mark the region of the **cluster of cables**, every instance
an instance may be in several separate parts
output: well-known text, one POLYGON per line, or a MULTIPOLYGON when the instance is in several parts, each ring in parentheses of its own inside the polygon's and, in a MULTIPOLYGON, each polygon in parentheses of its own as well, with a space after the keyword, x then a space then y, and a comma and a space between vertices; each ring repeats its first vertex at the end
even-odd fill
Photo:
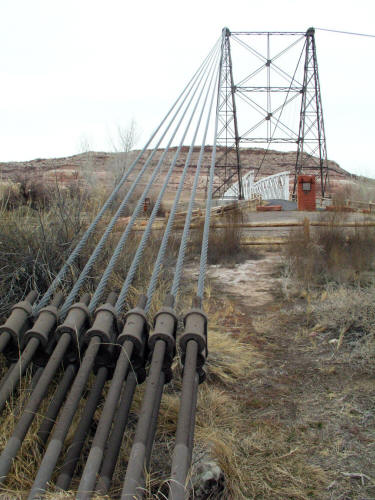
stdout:
POLYGON ((137 385, 145 381, 145 389, 126 472, 124 476, 121 498, 140 498, 144 495, 145 474, 149 467, 164 385, 173 377, 171 367, 179 343, 183 368, 182 386, 175 444, 169 478, 169 499, 184 499, 187 495, 187 479, 191 461, 198 387, 205 377, 204 366, 207 355, 207 318, 202 307, 205 283, 218 123, 217 108, 223 37, 215 45, 102 207, 42 298, 38 301, 36 292, 30 292, 24 300, 13 307, 6 322, 0 327, 0 350, 10 363, 9 370, 0 382, 0 411, 4 409, 29 366, 33 365, 33 376, 28 390, 30 395, 24 407, 20 407, 18 421, 0 456, 0 483, 5 483, 13 463, 53 382, 57 386, 38 431, 38 441, 43 457, 40 463, 28 498, 41 498, 47 489, 58 462, 62 464, 54 486, 63 490, 69 490, 79 459, 85 463, 75 498, 86 499, 97 493, 105 493, 109 491, 137 385), (176 313, 192 218, 210 126, 214 131, 204 225, 201 243, 200 263, 195 295, 191 307, 180 322, 176 313), (144 263, 146 247, 158 212, 187 137, 190 143, 174 199, 146 288, 140 293, 136 307, 126 311, 127 297, 137 272, 144 263), (165 295, 162 306, 150 322, 149 313, 168 249, 181 196, 190 188, 190 198, 172 275, 169 292, 165 295), (107 290, 109 280, 124 251, 131 251, 132 229, 156 180, 160 181, 161 188, 120 290, 115 292, 107 290), (106 242, 143 178, 147 180, 132 214, 107 262, 93 294, 80 294, 83 286, 93 278, 90 274, 99 257, 103 257, 106 242), (61 291, 64 278, 98 227, 99 222, 110 207, 127 181, 130 186, 77 279, 65 298, 61 291), (104 397, 104 403, 88 455, 82 456, 84 444, 100 400, 104 397), (83 395, 89 390, 85 405, 77 426, 72 426, 83 395), (195 144, 200 144, 197 165, 191 165, 195 144), (172 160, 168 154, 174 141, 180 141, 172 160), (66 452, 64 444, 72 428, 74 435, 66 452), (185 181, 191 170, 194 174, 194 182, 187 187, 185 181), (165 147, 158 161, 153 161, 164 142, 165 147), (91 373, 95 375, 93 384, 88 384, 91 373), (103 391, 106 381, 109 389, 103 397, 103 391), (128 176, 136 174, 131 184, 128 176))

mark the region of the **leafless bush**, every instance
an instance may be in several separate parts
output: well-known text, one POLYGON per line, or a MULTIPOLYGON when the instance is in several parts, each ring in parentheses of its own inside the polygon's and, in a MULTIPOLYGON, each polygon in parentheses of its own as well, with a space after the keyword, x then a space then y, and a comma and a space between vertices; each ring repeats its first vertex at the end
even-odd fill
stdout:
MULTIPOLYGON (((32 289, 42 292, 47 289, 69 254, 77 242, 88 222, 87 214, 92 207, 86 194, 73 186, 68 189, 43 190, 43 198, 34 198, 34 202, 12 208, 6 201, 0 206, 0 288, 1 292, 0 305, 0 316, 8 309, 10 304, 20 299, 32 289)), ((71 269, 69 281, 85 263, 84 253, 71 269)))
POLYGON ((339 206, 344 206, 347 200, 357 201, 362 202, 375 202, 375 182, 370 179, 364 179, 360 178, 356 181, 352 181, 350 184, 346 184, 336 191, 332 199, 334 205, 339 206))
POLYGON ((294 276, 308 287, 329 282, 364 284, 368 279, 368 274, 374 266, 375 233, 372 227, 362 227, 358 226, 346 231, 336 224, 344 219, 342 214, 330 214, 329 219, 323 219, 327 226, 314 228, 313 232, 308 234, 304 230, 291 232, 289 238, 289 243, 286 248, 286 254, 287 264, 294 276))
MULTIPOLYGON (((226 215, 219 219, 215 219, 214 223, 226 226, 222 228, 211 227, 209 235, 208 252, 208 264, 214 264, 233 265, 249 259, 256 259, 260 256, 253 250, 241 245, 242 233, 242 229, 235 225, 242 222, 242 213, 237 212, 226 215)), ((202 220, 198 229, 194 230, 192 242, 192 248, 195 253, 200 253, 204 225, 202 220)))
POLYGON ((349 361, 358 363, 364 368, 372 367, 375 360, 375 322, 374 291, 373 287, 363 289, 344 286, 332 287, 327 288, 325 295, 313 301, 312 306, 312 315, 316 323, 315 328, 325 334, 330 336, 330 341, 337 351, 346 346, 348 348, 349 361))

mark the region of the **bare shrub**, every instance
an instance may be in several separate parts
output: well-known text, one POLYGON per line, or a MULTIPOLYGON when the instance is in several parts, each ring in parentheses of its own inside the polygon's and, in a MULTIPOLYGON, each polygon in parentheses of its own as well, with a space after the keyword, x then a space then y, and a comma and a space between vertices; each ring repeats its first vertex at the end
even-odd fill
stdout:
MULTIPOLYGON (((239 210, 233 213, 227 214, 220 218, 211 221, 211 226, 216 224, 225 226, 221 228, 210 227, 208 247, 208 263, 214 265, 219 264, 228 265, 232 265, 240 263, 250 259, 258 259, 260 255, 252 249, 241 244, 242 234, 242 228, 236 225, 242 222, 242 214, 239 210)), ((204 219, 202 218, 199 222, 197 227, 192 231, 189 250, 191 256, 195 256, 200 255, 204 228, 204 219)))
POLYGON ((341 286, 337 287, 329 287, 323 296, 312 302, 312 316, 316 323, 314 328, 330 338, 331 343, 337 352, 346 346, 347 361, 356 363, 362 369, 368 369, 372 372, 375 359, 375 321, 374 292, 373 288, 363 289, 341 286))
MULTIPOLYGON (((80 237, 88 222, 86 215, 89 208, 88 199, 84 193, 80 194, 74 190, 62 190, 53 192, 54 199, 50 198, 48 208, 33 206, 29 204, 12 209, 6 204, 2 204, 0 218, 0 288, 1 292, 0 307, 0 316, 8 309, 10 304, 20 299, 32 289, 43 292, 47 289, 80 237)), ((72 268, 66 284, 69 284, 78 270, 84 265, 86 259, 84 253, 72 268)))
POLYGON ((4 207, 13 208, 20 205, 22 201, 20 189, 20 184, 10 181, 2 181, 0 184, 0 204, 4 207))
POLYGON ((346 231, 336 224, 344 217, 339 214, 331 214, 329 219, 323 220, 328 226, 314 228, 311 235, 302 230, 291 232, 289 236, 289 242, 286 248, 287 265, 295 276, 308 287, 329 282, 348 283, 365 283, 368 279, 368 272, 373 269, 374 263, 375 234, 373 228, 358 226, 346 231))
POLYGON ((375 181, 370 179, 359 178, 358 180, 346 184, 336 191, 333 196, 332 201, 335 206, 345 206, 347 201, 347 200, 363 202, 375 202, 375 181))

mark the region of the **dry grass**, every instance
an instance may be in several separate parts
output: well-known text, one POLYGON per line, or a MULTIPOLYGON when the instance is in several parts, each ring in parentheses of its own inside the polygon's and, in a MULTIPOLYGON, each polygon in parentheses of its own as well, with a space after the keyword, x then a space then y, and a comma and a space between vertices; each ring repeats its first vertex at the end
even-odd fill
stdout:
POLYGON ((341 189, 336 191, 333 197, 333 204, 337 206, 342 206, 346 205, 347 200, 363 202, 374 202, 375 200, 374 192, 375 184, 374 180, 367 178, 360 178, 354 181, 353 179, 349 184, 344 185, 341 189))
MULTIPOLYGON (((280 304, 272 304, 271 310, 254 311, 238 314, 238 305, 212 291, 208 282, 206 307, 209 315, 209 355, 207 363, 207 380, 199 389, 192 482, 201 457, 208 457, 219 465, 225 476, 224 499, 323 499, 365 498, 356 495, 365 488, 339 486, 337 496, 331 495, 330 483, 337 480, 341 471, 353 471, 359 462, 349 458, 363 449, 347 442, 354 431, 358 412, 358 422, 368 410, 368 404, 353 395, 353 389, 347 384, 341 394, 336 386, 321 389, 336 373, 331 358, 326 362, 327 352, 342 366, 368 373, 373 363, 374 342, 372 300, 373 288, 361 288, 372 265, 369 258, 373 242, 371 234, 353 232, 349 239, 339 239, 332 223, 332 231, 325 230, 308 240, 300 234, 288 251, 286 273, 300 294, 284 313, 280 304), (341 285, 332 285, 333 277, 348 261, 351 271, 340 275, 341 285), (347 491, 351 496, 338 496, 347 491), (323 355, 319 351, 324 342, 323 355)), ((165 498, 179 407, 181 365, 178 356, 173 366, 175 378, 164 390, 150 473, 147 477, 146 498, 165 498)), ((45 402, 34 422, 3 491, 10 498, 26 498, 42 456, 35 444, 37 430, 47 403, 45 402)), ((142 385, 137 389, 109 498, 116 498, 121 490, 144 389, 142 385)), ((145 290, 160 236, 155 234, 150 241, 129 295, 127 307, 133 306, 139 294, 145 290)), ((175 258, 176 245, 172 242, 158 285, 150 316, 159 308, 170 283, 170 270, 175 258)), ((135 236, 124 251, 117 269, 110 281, 109 288, 119 290, 140 237, 135 236)), ((14 427, 15 400, 1 418, 2 434, 0 443, 3 447, 14 427)), ((46 498, 74 498, 84 461, 82 457, 72 484, 72 491, 62 494, 51 489, 46 498)), ((187 311, 194 293, 194 284, 187 281, 179 299, 178 310, 187 311)), ((214 249, 225 246, 228 238, 233 238, 232 227, 215 237, 214 249)), ((102 401, 98 408, 84 451, 87 455, 101 411, 102 401)), ((83 409, 83 398, 64 446, 68 446, 83 409)), ((108 243, 108 255, 116 242, 115 238, 108 243)), ((100 273, 103 260, 98 263, 95 272, 100 273)), ((229 262, 234 263, 238 257, 231 254, 229 262)), ((365 430, 364 439, 371 437, 370 431, 365 430)), ((26 378, 20 394, 27 386, 26 378)))
POLYGON ((355 227, 352 231, 335 227, 338 218, 345 221, 345 214, 336 214, 329 219, 332 223, 325 228, 314 230, 310 237, 302 232, 291 234, 290 244, 284 256, 285 260, 280 279, 282 295, 286 301, 284 308, 275 319, 286 334, 291 335, 290 345, 282 348, 289 365, 293 364, 295 368, 287 370, 298 374, 295 384, 298 396, 293 398, 291 394, 285 397, 285 407, 292 411, 300 425, 296 426, 295 437, 300 441, 302 436, 310 453, 312 462, 320 466, 326 475, 325 488, 311 497, 336 500, 373 498, 375 490, 374 467, 375 454, 371 444, 375 438, 372 410, 374 405, 372 381, 375 354, 374 261, 375 236, 372 229, 355 227), (298 379, 305 374, 303 389, 298 379))
MULTIPOLYGON (((225 228, 210 228, 208 247, 208 263, 212 265, 218 265, 229 266, 240 263, 250 259, 259 259, 259 253, 252 248, 241 245, 241 240, 243 236, 243 230, 234 225, 242 222, 242 211, 235 211, 216 219, 211 219, 211 226, 215 222, 226 225, 225 228)), ((199 227, 192 231, 189 246, 189 256, 196 256, 200 251, 204 225, 204 221, 201 219, 199 227)))
POLYGON ((365 284, 374 268, 375 230, 371 227, 358 227, 346 230, 336 225, 340 221, 345 221, 345 214, 329 214, 322 217, 323 221, 329 225, 322 227, 316 227, 309 235, 303 230, 290 232, 289 243, 286 248, 286 272, 291 274, 307 288, 329 283, 365 284))
MULTIPOLYGON (((48 207, 33 207, 31 203, 20 205, 13 209, 6 203, 0 204, 0 317, 8 310, 9 306, 23 297, 32 289, 42 293, 46 290, 60 269, 65 260, 79 240, 89 221, 86 213, 96 213, 99 205, 102 200, 100 196, 92 200, 79 191, 59 190, 54 193, 54 200, 50 197, 48 207)), ((71 268, 65 279, 65 286, 69 288, 87 260, 88 253, 93 247, 97 238, 93 238, 89 245, 71 268)))

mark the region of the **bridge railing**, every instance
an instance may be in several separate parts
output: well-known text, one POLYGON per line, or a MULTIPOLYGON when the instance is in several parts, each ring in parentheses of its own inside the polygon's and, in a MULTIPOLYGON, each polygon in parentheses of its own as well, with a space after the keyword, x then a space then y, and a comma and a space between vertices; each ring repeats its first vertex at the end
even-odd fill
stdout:
MULTIPOLYGON (((264 178, 257 181, 255 181, 255 176, 254 171, 249 171, 242 179, 243 190, 245 199, 251 199, 255 196, 260 196, 263 200, 272 199, 280 199, 289 200, 289 172, 287 171, 281 172, 264 178)), ((224 198, 231 196, 238 197, 239 190, 238 187, 238 183, 234 183, 224 194, 224 198)))

